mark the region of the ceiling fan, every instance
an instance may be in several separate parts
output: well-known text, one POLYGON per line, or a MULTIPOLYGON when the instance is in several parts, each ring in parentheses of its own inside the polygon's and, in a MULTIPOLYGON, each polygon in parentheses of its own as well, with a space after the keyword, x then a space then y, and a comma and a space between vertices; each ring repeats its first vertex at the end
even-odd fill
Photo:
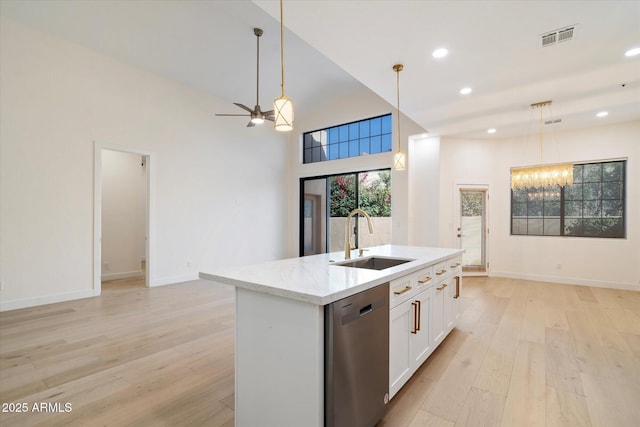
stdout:
POLYGON ((259 102, 259 40, 263 33, 263 30, 259 28, 254 28, 253 30, 257 40, 257 61, 256 94, 256 104, 253 109, 250 108, 240 103, 233 103, 237 106, 248 112, 250 114, 216 114, 216 116, 246 116, 250 117, 250 121, 248 122, 247 127, 253 127, 257 124, 262 124, 265 120, 274 121, 274 110, 262 111, 259 102))

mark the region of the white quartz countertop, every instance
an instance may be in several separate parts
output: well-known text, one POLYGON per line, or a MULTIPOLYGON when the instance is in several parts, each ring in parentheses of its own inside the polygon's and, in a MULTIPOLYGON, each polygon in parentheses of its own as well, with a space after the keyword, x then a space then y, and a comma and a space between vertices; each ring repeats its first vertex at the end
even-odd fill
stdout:
MULTIPOLYGON (((463 249, 388 245, 369 248, 364 252, 364 258, 373 256, 412 259, 412 261, 379 271, 334 265, 334 263, 344 261, 344 251, 268 262, 210 272, 200 272, 200 278, 287 298, 319 305, 325 305, 419 270, 429 265, 440 262, 450 257, 463 253, 463 249)), ((352 250, 352 259, 357 259, 358 250, 352 250)))

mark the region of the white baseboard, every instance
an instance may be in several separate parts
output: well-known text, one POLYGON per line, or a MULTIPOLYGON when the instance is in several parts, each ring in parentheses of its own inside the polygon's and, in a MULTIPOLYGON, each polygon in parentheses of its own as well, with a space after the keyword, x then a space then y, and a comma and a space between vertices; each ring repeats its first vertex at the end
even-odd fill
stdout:
MULTIPOLYGON (((99 296, 93 289, 87 289, 68 293, 40 296, 22 299, 10 300, 0 300, 0 312, 49 304, 99 296)), ((150 285, 151 287, 175 284, 199 279, 198 272, 185 275, 166 277, 154 280, 150 285)), ((137 276, 126 276, 129 277, 136 277, 143 274, 138 272, 137 276)), ((128 273, 119 273, 123 275, 128 273)), ((120 278, 127 278, 125 277, 117 277, 120 278)))
POLYGON ((625 290, 640 291, 640 284, 621 282, 604 281, 581 278, 572 278, 557 276, 522 273, 503 271, 491 271, 490 276, 493 277, 501 277, 528 280, 565 284, 587 286, 596 287, 625 290))
POLYGON ((10 300, 6 301, 4 300, 0 301, 0 312, 43 305, 79 299, 87 298, 95 296, 95 293, 93 289, 84 290, 60 294, 40 296, 22 299, 10 300))
POLYGON ((101 277, 101 281, 117 280, 122 279, 139 277, 144 276, 144 272, 142 271, 132 271, 128 272, 114 273, 106 274, 102 274, 101 277))
POLYGON ((161 286, 175 284, 189 281, 198 280, 199 278, 198 273, 191 273, 185 275, 165 277, 161 278, 153 279, 151 283, 150 282, 150 287, 161 286))

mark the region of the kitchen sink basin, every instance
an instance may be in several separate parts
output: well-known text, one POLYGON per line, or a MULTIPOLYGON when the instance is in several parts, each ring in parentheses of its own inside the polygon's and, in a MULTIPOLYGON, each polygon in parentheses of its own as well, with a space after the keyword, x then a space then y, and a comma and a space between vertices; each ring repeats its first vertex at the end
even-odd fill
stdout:
POLYGON ((336 263, 331 265, 347 267, 360 268, 376 270, 382 270, 413 261, 413 259, 395 258, 382 257, 372 256, 373 257, 360 258, 336 263))

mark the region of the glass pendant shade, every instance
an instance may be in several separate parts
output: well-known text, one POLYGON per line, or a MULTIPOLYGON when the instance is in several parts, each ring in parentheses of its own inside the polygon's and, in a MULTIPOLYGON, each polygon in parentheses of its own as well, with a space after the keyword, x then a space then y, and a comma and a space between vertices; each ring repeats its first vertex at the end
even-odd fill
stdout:
POLYGON ((398 171, 401 170, 405 170, 406 168, 406 156, 404 152, 400 151, 398 151, 394 156, 393 165, 393 169, 398 171))
POLYGON ((274 116, 274 126, 275 130, 284 132, 293 130, 293 125, 294 115, 292 102, 288 97, 282 96, 274 100, 273 104, 274 116))

